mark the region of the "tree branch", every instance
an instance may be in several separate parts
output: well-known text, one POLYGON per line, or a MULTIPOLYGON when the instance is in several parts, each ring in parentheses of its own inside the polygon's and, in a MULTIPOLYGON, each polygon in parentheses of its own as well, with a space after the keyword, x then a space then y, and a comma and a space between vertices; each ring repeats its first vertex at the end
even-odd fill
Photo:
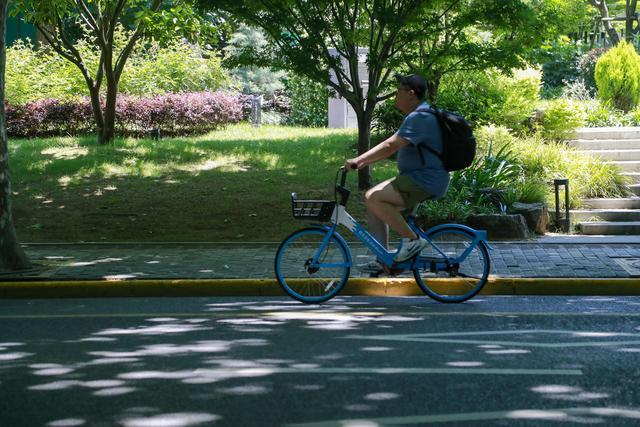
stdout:
POLYGON ((76 6, 80 12, 80 15, 88 26, 92 29, 97 33, 99 31, 97 23, 95 18, 89 9, 87 5, 84 0, 75 0, 76 6))
MULTIPOLYGON (((132 51, 134 46, 137 41, 142 35, 145 29, 144 22, 140 22, 137 27, 133 34, 128 41, 124 49, 119 54, 115 64, 115 72, 116 80, 119 80, 120 77, 124 68, 124 66, 129 56, 132 51)), ((154 0, 152 5, 149 10, 152 12, 156 12, 159 8, 163 0, 154 0)))

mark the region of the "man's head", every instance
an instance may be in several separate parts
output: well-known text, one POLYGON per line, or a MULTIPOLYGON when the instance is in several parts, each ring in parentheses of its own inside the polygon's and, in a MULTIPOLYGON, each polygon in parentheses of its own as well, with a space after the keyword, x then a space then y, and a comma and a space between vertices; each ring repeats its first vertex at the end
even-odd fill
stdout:
POLYGON ((427 85, 425 80, 422 76, 415 74, 411 74, 406 76, 395 75, 398 82, 398 90, 396 96, 396 107, 407 114, 412 111, 421 103, 425 96, 427 89, 427 85))

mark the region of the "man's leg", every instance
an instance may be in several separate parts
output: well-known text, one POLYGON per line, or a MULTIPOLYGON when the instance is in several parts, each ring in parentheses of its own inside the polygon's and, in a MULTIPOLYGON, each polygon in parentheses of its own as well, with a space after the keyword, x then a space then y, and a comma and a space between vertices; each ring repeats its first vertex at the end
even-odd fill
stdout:
POLYGON ((379 218, 367 207, 367 215, 368 227, 369 231, 378 242, 386 249, 388 249, 389 232, 389 228, 387 224, 379 218))
MULTIPOLYGON (((369 214, 384 224, 387 224, 402 237, 412 239, 419 237, 410 229, 401 212, 405 207, 405 203, 400 193, 391 185, 391 180, 387 180, 373 187, 366 192, 365 196, 365 200, 369 214)), ((380 231, 379 223, 375 223, 372 234, 380 231)), ((388 242, 388 234, 385 226, 385 236, 388 242)), ((374 234, 377 240, 379 238, 374 234)))

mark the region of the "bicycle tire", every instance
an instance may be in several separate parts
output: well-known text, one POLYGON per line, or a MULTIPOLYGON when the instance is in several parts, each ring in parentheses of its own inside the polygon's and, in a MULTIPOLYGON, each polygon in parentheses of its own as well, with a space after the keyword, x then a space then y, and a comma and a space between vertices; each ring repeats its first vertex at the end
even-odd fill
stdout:
MULTIPOLYGON (((487 282, 490 270, 490 257, 485 243, 480 241, 459 266, 451 271, 433 272, 427 269, 420 270, 414 267, 413 273, 417 284, 428 296, 440 302, 447 303, 458 303, 466 301, 478 294, 487 282)), ((473 233, 461 228, 453 226, 439 229, 426 234, 432 242, 451 258, 459 257, 465 249, 472 245, 476 237, 473 233)), ((432 253, 428 249, 422 252, 421 256, 439 258, 443 257, 430 247, 432 253)))
POLYGON ((329 230, 318 227, 309 227, 295 231, 282 241, 276 253, 274 261, 274 270, 279 284, 286 294, 301 302, 309 304, 322 303, 332 298, 339 293, 348 280, 350 272, 351 258, 350 252, 343 239, 336 234, 332 236, 329 244, 323 254, 322 262, 329 262, 340 265, 333 268, 321 268, 313 272, 309 271, 306 263, 311 260, 319 248, 329 230))

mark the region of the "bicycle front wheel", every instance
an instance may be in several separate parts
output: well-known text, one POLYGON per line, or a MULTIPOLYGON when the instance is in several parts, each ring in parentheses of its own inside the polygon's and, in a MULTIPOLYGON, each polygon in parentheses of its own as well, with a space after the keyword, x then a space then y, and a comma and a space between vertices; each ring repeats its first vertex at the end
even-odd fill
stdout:
POLYGON ((450 264, 447 268, 440 271, 432 272, 428 261, 425 268, 417 268, 413 271, 416 282, 425 293, 437 301, 448 303, 456 303, 466 301, 479 293, 487 281, 490 270, 490 259, 486 245, 482 242, 474 243, 475 237, 473 233, 457 227, 446 227, 428 234, 428 238, 432 241, 433 245, 422 251, 420 257, 432 260, 444 259, 440 251, 450 260, 450 264), (466 251, 467 255, 463 258, 466 251))
POLYGON ((275 271, 277 280, 284 291, 291 297, 304 303, 320 303, 328 300, 338 294, 348 280, 351 262, 348 247, 334 234, 329 240, 328 245, 320 252, 324 240, 328 231, 321 228, 306 228, 294 232, 282 242, 276 253, 275 262, 275 271), (317 264, 313 264, 314 258, 317 259, 317 264))

